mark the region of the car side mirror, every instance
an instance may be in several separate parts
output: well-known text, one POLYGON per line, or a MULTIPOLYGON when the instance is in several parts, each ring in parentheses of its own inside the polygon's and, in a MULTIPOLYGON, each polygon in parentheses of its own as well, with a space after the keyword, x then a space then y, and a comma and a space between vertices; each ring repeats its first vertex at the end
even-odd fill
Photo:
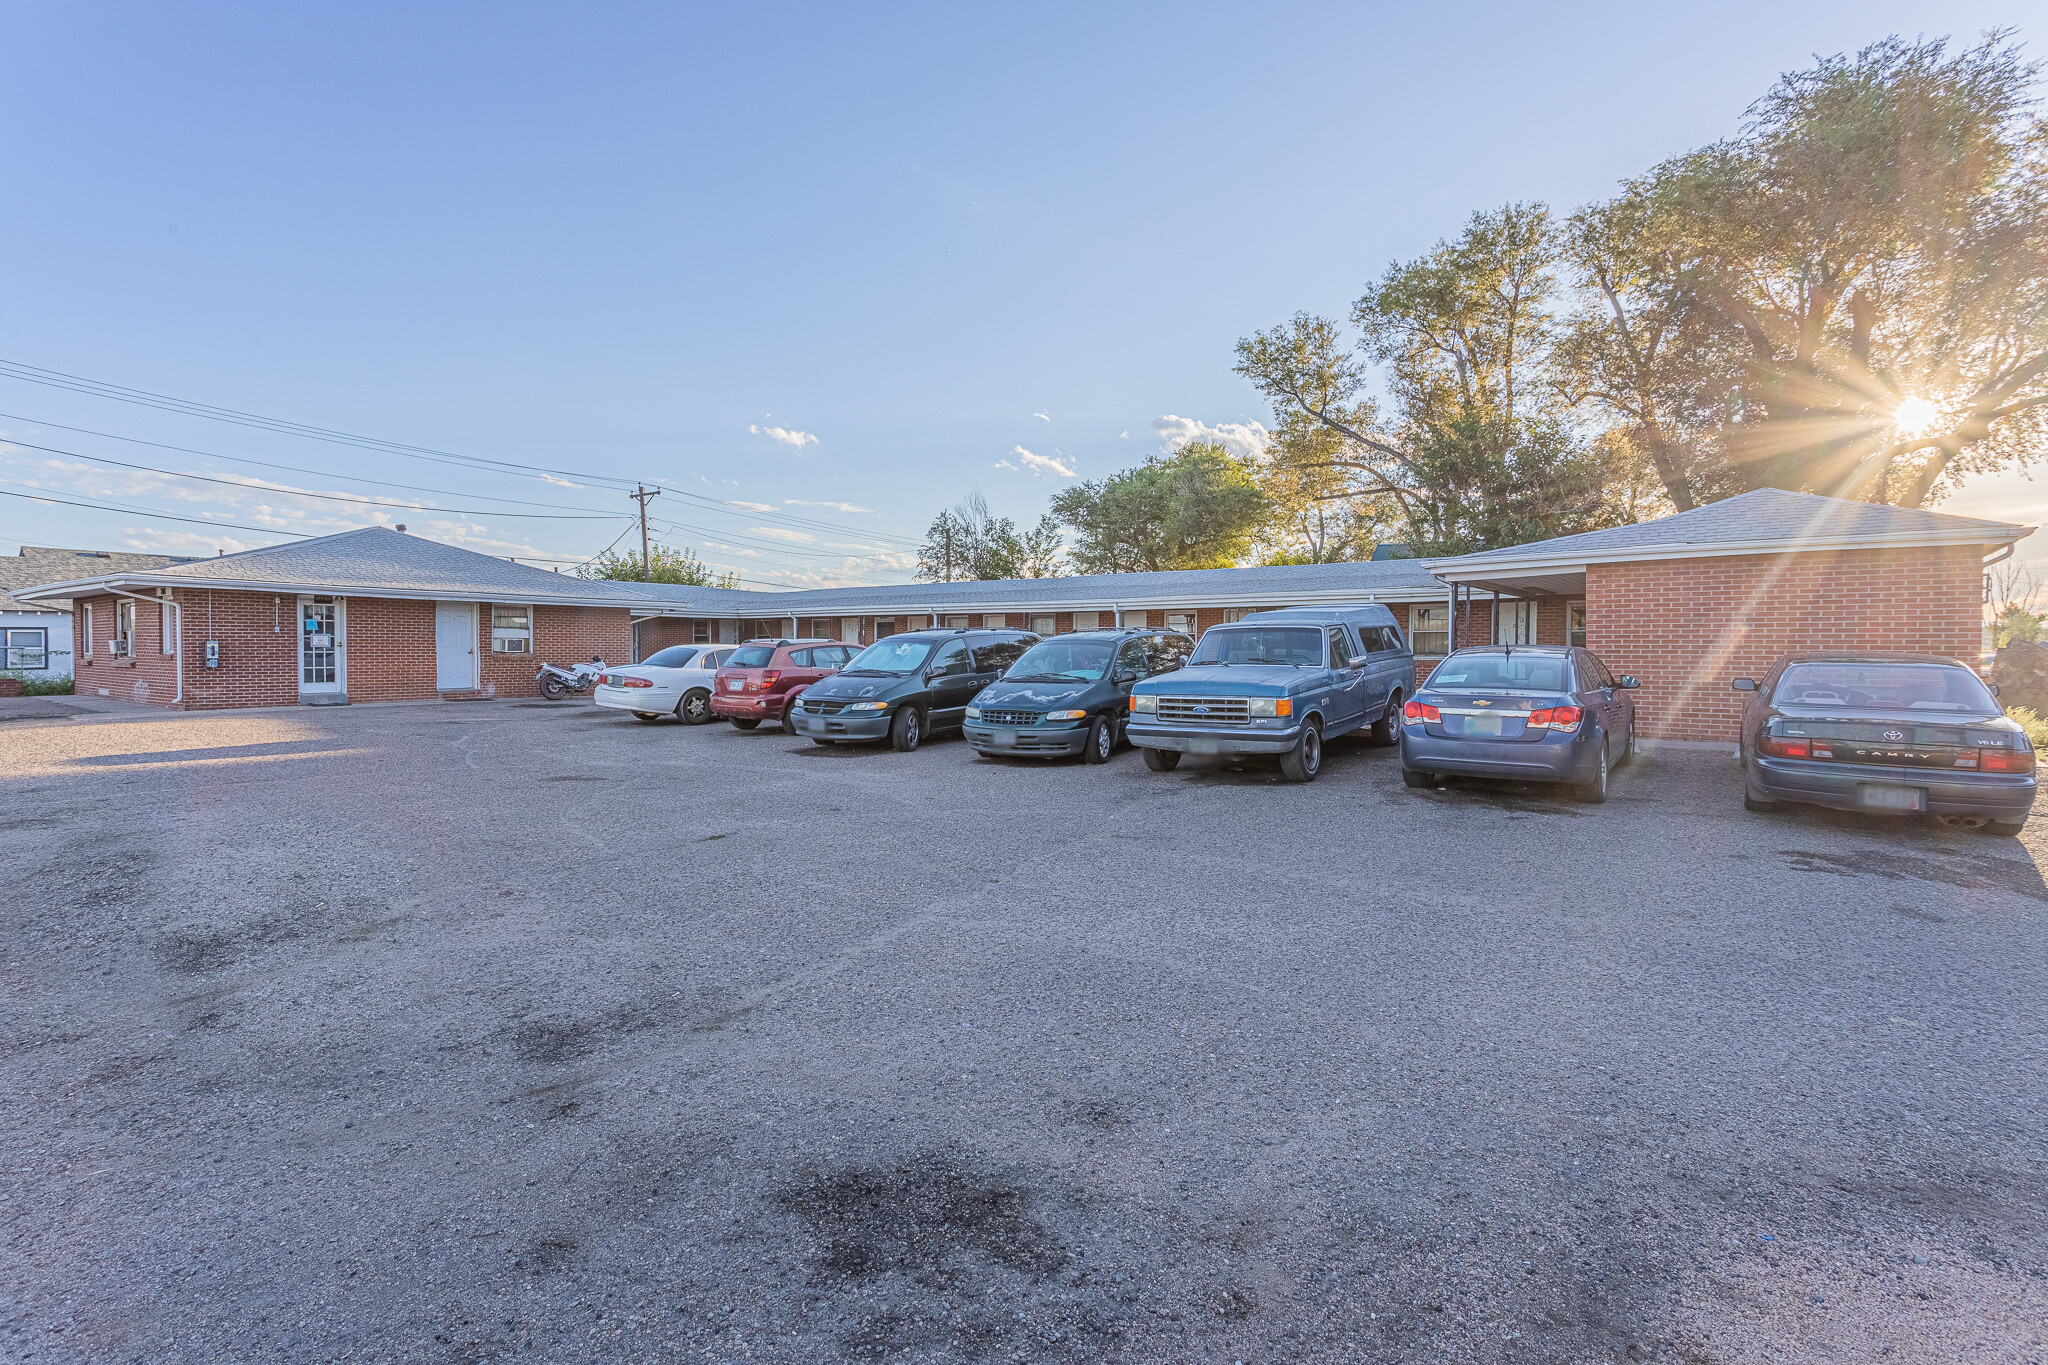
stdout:
POLYGON ((1758 690, 1756 680, 1749 678, 1737 678, 1732 681, 1732 688, 1737 691, 1754 692, 1758 690))
POLYGON ((1127 686, 1133 684, 1137 679, 1137 675, 1134 670, 1120 669, 1114 672, 1111 679, 1113 684, 1119 686, 1127 686))
POLYGON ((1989 690, 1994 697, 1998 697, 2000 694, 2000 690, 1997 684, 1989 684, 1989 690))
POLYGON ((1640 688, 1640 682, 1632 675, 1622 675, 1618 680, 1618 687, 1627 690, 1634 690, 1640 688))

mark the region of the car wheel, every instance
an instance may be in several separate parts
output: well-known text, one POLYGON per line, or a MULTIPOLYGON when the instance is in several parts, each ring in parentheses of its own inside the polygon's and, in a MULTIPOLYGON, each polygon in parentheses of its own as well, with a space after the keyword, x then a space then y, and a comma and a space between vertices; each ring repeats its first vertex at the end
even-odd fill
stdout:
POLYGON ((1312 720, 1304 724, 1293 749, 1281 757, 1281 772, 1288 782, 1303 783, 1314 780, 1319 771, 1322 755, 1322 739, 1319 727, 1312 720))
POLYGON ((1440 787, 1442 779, 1438 774, 1425 771, 1404 769, 1402 774, 1404 785, 1410 788, 1426 789, 1440 787))
POLYGON ((898 712, 890 727, 889 740, 892 747, 899 752, 913 752, 920 744, 922 737, 922 727, 920 715, 915 707, 906 706, 898 712))
POLYGON ((786 705, 779 723, 782 731, 785 735, 796 737, 799 733, 795 722, 797 699, 792 697, 786 705))
POLYGON ((758 728, 761 723, 761 718, 731 718, 730 723, 736 728, 743 731, 752 731, 758 728))
POLYGON ((1083 755, 1086 762, 1093 764, 1103 764, 1108 762, 1114 752, 1115 738, 1114 724, 1109 718, 1098 716, 1090 726, 1083 755))
POLYGON ((1398 742, 1403 700, 1401 692, 1397 689, 1392 693, 1384 715, 1372 724, 1370 733, 1372 742, 1381 747, 1392 746, 1398 742))
POLYGON ((1142 750, 1146 767, 1155 772, 1171 772, 1178 766, 1182 756, 1180 751, 1147 747, 1142 750))
POLYGON ((1603 737, 1595 778, 1590 782, 1572 785, 1572 794, 1575 800, 1591 804, 1603 803, 1607 798, 1609 771, 1608 747, 1603 737))
POLYGON ((2019 836, 2023 830, 2026 823, 2024 819, 2019 821, 1994 820, 1988 822, 1986 827, 1992 833, 2000 836, 2013 837, 2019 836))
POLYGON ((659 713, 637 711, 632 713, 636 719, 643 722, 654 722, 666 718, 659 713))
POLYGON ((701 725, 707 723, 713 718, 709 705, 709 693, 703 690, 693 690, 685 695, 678 706, 677 715, 682 722, 688 725, 701 725))

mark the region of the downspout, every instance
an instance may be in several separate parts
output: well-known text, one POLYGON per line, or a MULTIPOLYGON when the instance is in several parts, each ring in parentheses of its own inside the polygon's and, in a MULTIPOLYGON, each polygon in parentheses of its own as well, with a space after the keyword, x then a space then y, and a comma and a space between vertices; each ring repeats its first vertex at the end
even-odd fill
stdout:
POLYGON ((174 665, 175 687, 173 705, 182 705, 183 689, 183 652, 182 648, 183 626, 183 617, 182 604, 177 602, 173 596, 171 601, 175 619, 175 627, 176 637, 174 651, 174 665))
POLYGON ((1123 626, 1120 604, 1112 602, 1113 622, 1116 628, 1121 629, 1123 626))

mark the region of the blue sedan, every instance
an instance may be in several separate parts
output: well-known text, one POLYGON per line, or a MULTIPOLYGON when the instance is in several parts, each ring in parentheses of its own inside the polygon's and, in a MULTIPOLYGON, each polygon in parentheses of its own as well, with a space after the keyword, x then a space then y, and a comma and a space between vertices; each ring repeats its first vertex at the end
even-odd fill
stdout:
POLYGON ((1577 800, 1598 803, 1606 799, 1610 769, 1635 753, 1634 677, 1614 677, 1591 652, 1577 647, 1495 646, 1460 650, 1443 659, 1404 708, 1400 744, 1404 783, 1411 787, 1435 787, 1448 775, 1569 783, 1577 800))

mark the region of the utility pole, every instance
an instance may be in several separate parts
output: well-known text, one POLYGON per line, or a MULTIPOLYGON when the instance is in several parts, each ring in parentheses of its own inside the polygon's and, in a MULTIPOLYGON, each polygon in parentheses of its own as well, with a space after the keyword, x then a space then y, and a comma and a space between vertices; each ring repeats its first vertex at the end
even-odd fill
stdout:
POLYGON ((635 499, 639 507, 640 536, 642 544, 642 581, 651 580, 651 570, 647 513, 647 500, 660 495, 660 489, 648 490, 642 485, 636 485, 636 491, 629 495, 635 499))

